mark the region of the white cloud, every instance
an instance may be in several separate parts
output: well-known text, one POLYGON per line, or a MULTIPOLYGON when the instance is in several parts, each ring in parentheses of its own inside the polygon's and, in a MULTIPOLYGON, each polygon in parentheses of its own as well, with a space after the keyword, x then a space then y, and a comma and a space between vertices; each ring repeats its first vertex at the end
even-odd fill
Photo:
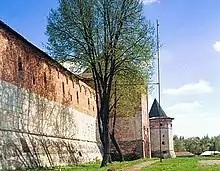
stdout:
POLYGON ((166 114, 171 117, 174 117, 173 126, 173 133, 180 136, 192 137, 193 136, 200 136, 200 137, 204 136, 208 134, 211 136, 218 135, 219 133, 218 126, 219 128, 219 117, 218 115, 214 115, 214 112, 211 112, 212 114, 210 115, 210 109, 204 104, 198 101, 194 101, 192 102, 185 102, 177 103, 172 106, 167 107, 165 110, 166 114))
POLYGON ((213 46, 214 50, 218 52, 220 52, 220 41, 219 41, 215 42, 215 44, 213 46))
POLYGON ((192 95, 199 94, 210 93, 214 90, 213 89, 209 82, 208 82, 204 80, 200 80, 196 83, 193 83, 184 85, 181 87, 174 89, 176 88, 170 89, 166 89, 162 92, 165 94, 172 95, 192 95))
MULTIPOLYGON (((176 135, 188 137, 197 136, 201 137, 206 135, 208 134, 211 136, 215 136, 220 134, 219 127, 219 123, 220 117, 218 113, 219 109, 220 110, 218 106, 213 107, 209 105, 204 101, 198 99, 198 101, 195 100, 191 101, 179 101, 175 103, 172 104, 172 99, 171 102, 169 97, 163 97, 162 100, 162 107, 167 115, 167 116, 172 117, 174 118, 173 123, 173 134, 176 135)), ((157 93, 155 90, 154 93, 148 97, 149 107, 148 111, 150 111, 151 106, 155 96, 156 97, 157 93)))
POLYGON ((203 106, 201 102, 195 101, 193 102, 185 102, 174 104, 174 105, 167 108, 167 112, 168 114, 174 116, 176 115, 181 116, 179 115, 183 116, 186 116, 191 113, 197 113, 201 110, 203 106))
POLYGON ((156 3, 160 3, 160 0, 142 0, 143 4, 148 5, 149 4, 156 3))

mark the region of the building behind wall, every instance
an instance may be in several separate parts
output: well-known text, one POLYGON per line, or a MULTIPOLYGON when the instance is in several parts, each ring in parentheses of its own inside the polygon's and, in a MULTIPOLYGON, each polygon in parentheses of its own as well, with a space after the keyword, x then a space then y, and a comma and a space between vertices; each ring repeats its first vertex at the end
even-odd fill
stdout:
MULTIPOLYGON (((132 116, 126 117, 117 117, 116 119, 115 132, 115 137, 119 144, 126 160, 130 160, 147 157, 150 158, 151 156, 150 137, 149 120, 147 108, 147 98, 146 94, 142 94, 141 96, 140 94, 140 107, 138 111, 132 116)), ((118 154, 117 153, 114 147, 112 145, 112 151, 114 154, 118 154)), ((112 122, 110 122, 110 127, 112 124, 112 122)), ((126 113, 126 108, 125 111, 126 113)))
POLYGON ((66 165, 81 162, 86 162, 98 159, 101 159, 101 152, 99 138, 97 131, 96 112, 96 106, 94 90, 84 83, 77 77, 67 70, 41 50, 37 48, 0 20, 0 112, 0 169, 6 169, 24 167, 33 167, 43 165, 66 165))
POLYGON ((164 158, 175 157, 175 155, 173 143, 172 124, 172 120, 175 118, 171 118, 167 116, 155 98, 149 113, 150 125, 151 148, 152 156, 153 157, 160 157, 160 156, 164 158), (161 129, 161 134, 160 132, 161 129), (161 140, 160 138, 161 135, 161 140))
MULTIPOLYGON (((144 94, 139 94, 137 102, 137 104, 132 107, 138 106, 138 109, 134 112, 136 113, 128 115, 126 114, 130 112, 125 106, 122 111, 121 109, 121 114, 120 112, 116 114, 115 133, 115 138, 117 141, 121 149, 124 156, 125 160, 129 160, 148 157, 149 158, 151 158, 151 154, 150 131, 149 124, 148 105, 148 101, 147 94, 143 93, 144 94)), ((81 75, 81 77, 85 83, 86 82, 89 85, 94 86, 93 83, 91 71, 87 70, 81 75)), ((116 150, 112 143, 111 150, 112 157, 113 161, 114 159, 119 160, 119 155, 116 150)), ((110 127, 110 131, 112 130, 113 124, 113 119, 111 116, 109 125, 110 127)), ((126 85, 124 85, 125 87, 124 88, 126 89, 126 85)))

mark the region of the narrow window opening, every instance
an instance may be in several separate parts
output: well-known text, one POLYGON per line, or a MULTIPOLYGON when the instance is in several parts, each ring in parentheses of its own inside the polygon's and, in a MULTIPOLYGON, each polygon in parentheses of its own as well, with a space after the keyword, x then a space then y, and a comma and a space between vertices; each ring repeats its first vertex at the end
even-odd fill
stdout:
POLYGON ((165 137, 165 135, 162 136, 165 137))
POLYGON ((18 78, 19 82, 22 81, 22 62, 21 57, 18 57, 18 78))
POLYGON ((45 86, 47 82, 46 73, 47 72, 44 72, 44 82, 45 86))
POLYGON ((162 122, 161 124, 160 122, 160 126, 163 126, 162 122))
POLYGON ((22 71, 22 62, 21 57, 18 57, 18 71, 22 71))
POLYGON ((166 151, 163 151, 163 154, 166 154, 166 151))
POLYGON ((68 77, 66 77, 66 82, 68 85, 68 77))
POLYGON ((169 125, 172 127, 172 124, 169 125))
POLYGON ((62 84, 63 96, 65 94, 65 90, 64 83, 63 81, 62 84))
POLYGON ((79 104, 79 95, 77 90, 76 94, 77 98, 77 104, 79 104))
POLYGON ((90 99, 88 97, 88 109, 90 109, 90 99))
POLYGON ((72 85, 74 89, 74 82, 72 80, 72 85))
POLYGON ((78 152, 80 157, 82 157, 82 153, 80 151, 78 152))
POLYGON ((93 107, 93 111, 95 111, 94 105, 93 107))
POLYGON ((59 79, 59 71, 57 69, 57 76, 59 79))
POLYGON ((32 84, 36 85, 35 84, 35 80, 36 82, 35 77, 33 74, 32 79, 32 84))
POLYGON ((165 143, 166 142, 162 141, 162 145, 165 145, 165 143))

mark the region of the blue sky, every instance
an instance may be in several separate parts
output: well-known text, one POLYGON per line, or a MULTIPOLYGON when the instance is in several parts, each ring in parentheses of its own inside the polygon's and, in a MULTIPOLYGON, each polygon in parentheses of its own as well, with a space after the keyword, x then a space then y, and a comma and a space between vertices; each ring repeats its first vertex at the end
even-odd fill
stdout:
MULTIPOLYGON (((160 26, 160 40, 163 45, 161 49, 161 104, 168 116, 175 118, 173 125, 174 133, 179 135, 188 136, 203 136, 207 134, 212 136, 220 134, 219 124, 220 120, 220 102, 219 98, 220 94, 220 80, 217 75, 220 71, 220 37, 220 14, 219 10, 220 0, 205 0, 201 1, 197 0, 145 0, 144 13, 147 19, 154 21, 159 18, 160 26)), ((48 14, 51 8, 57 8, 57 0, 21 0, 17 1, 13 0, 0 1, 0 19, 10 26, 38 47, 44 49, 42 43, 46 44, 47 38, 45 34, 48 14)), ((149 98, 150 106, 154 97, 156 97, 156 89, 149 98)))

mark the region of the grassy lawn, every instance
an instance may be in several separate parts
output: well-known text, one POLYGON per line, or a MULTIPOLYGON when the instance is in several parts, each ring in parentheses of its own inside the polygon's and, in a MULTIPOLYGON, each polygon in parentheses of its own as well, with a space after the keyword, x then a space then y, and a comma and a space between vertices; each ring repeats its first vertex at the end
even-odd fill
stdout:
MULTIPOLYGON (((141 169, 141 171, 220 171, 220 165, 218 166, 202 166, 197 163, 201 160, 220 160, 220 158, 212 157, 206 158, 208 157, 199 158, 201 157, 197 157, 193 158, 182 158, 168 159, 164 159, 162 163, 161 164, 157 158, 157 162, 152 165, 145 168, 141 169)), ((87 164, 78 166, 68 166, 54 169, 51 171, 105 171, 110 168, 114 168, 118 170, 116 171, 121 171, 125 168, 147 161, 149 161, 149 159, 141 159, 128 162, 126 162, 118 163, 120 162, 114 162, 106 167, 100 169, 100 162, 92 163, 87 164)), ((34 170, 37 171, 50 171, 45 169, 44 169, 42 170, 34 170)), ((150 160, 154 160, 156 159, 152 159, 150 160)))
MULTIPOLYGON (((50 169, 50 171, 104 171, 105 171, 110 168, 114 168, 118 171, 122 170, 124 168, 132 166, 136 164, 140 163, 151 160, 149 159, 138 159, 140 160, 136 160, 127 162, 121 162, 123 163, 118 162, 114 162, 111 164, 110 164, 106 167, 100 169, 100 162, 92 163, 87 164, 78 166, 69 166, 69 167, 67 166, 59 168, 53 169, 54 170, 50 169)), ((39 170, 39 169, 37 170, 33 170, 36 171, 49 171, 49 170, 45 169, 39 170)), ((153 160, 155 159, 150 159, 153 160)))
POLYGON ((220 171, 220 166, 202 166, 198 164, 199 160, 210 160, 220 159, 220 158, 201 158, 197 157, 199 158, 183 158, 169 159, 163 160, 163 162, 162 163, 158 162, 148 167, 141 169, 141 171, 220 171))

